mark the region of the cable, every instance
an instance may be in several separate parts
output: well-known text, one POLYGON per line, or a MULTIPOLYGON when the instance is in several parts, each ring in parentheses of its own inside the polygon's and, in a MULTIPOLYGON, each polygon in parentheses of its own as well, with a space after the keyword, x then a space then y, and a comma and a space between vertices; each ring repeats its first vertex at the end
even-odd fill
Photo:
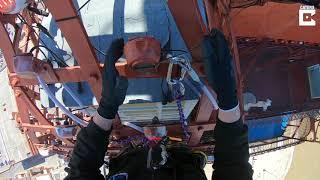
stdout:
POLYGON ((185 50, 181 50, 169 49, 163 49, 163 51, 168 52, 180 52, 189 53, 189 52, 185 50))
POLYGON ((94 46, 92 45, 95 50, 101 54, 105 56, 106 56, 106 54, 94 46))
POLYGON ((67 115, 78 124, 82 126, 86 127, 88 123, 85 121, 81 119, 73 114, 63 105, 59 102, 55 96, 51 91, 45 82, 40 76, 36 76, 39 83, 42 87, 49 97, 56 105, 57 106, 67 115))
POLYGON ((82 9, 92 0, 87 0, 77 11, 78 14, 81 10, 82 9))
MULTIPOLYGON (((17 16, 23 24, 26 24, 33 32, 36 35, 43 45, 38 45, 33 47, 29 52, 32 53, 35 49, 39 48, 40 50, 40 47, 44 48, 50 52, 50 53, 54 59, 54 61, 58 63, 58 65, 64 67, 68 67, 68 63, 67 65, 64 59, 59 57, 56 53, 51 50, 34 30, 33 28, 36 27, 27 23, 23 16, 22 17, 19 13, 17 16)), ((59 47, 54 39, 50 38, 55 44, 59 47)), ((29 11, 29 15, 33 21, 35 21, 32 17, 29 11)), ((67 60, 71 59, 72 56, 69 54, 68 53, 69 57, 67 60)), ((41 28, 37 26, 40 30, 42 30, 41 28)), ((43 50, 42 53, 43 54, 44 54, 43 50)), ((46 34, 45 31, 44 33, 46 34)), ((59 49, 61 49, 60 47, 59 49)))
POLYGON ((75 109, 72 109, 71 112, 77 111, 84 110, 89 108, 89 106, 84 107, 75 109))
POLYGON ((67 65, 66 62, 60 58, 59 59, 58 55, 49 48, 46 46, 42 45, 38 45, 33 47, 32 47, 29 52, 32 53, 35 49, 40 48, 45 48, 52 56, 59 65, 62 65, 62 67, 68 67, 68 63, 67 65))

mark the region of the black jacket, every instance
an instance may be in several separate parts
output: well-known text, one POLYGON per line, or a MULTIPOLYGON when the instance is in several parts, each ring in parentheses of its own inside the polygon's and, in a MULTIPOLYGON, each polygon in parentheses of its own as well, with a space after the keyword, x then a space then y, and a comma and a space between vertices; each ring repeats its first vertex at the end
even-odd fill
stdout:
MULTIPOLYGON (((247 133, 248 131, 247 126, 243 124, 240 120, 231 124, 224 123, 218 120, 215 129, 214 135, 216 140, 214 157, 215 159, 213 167, 214 169, 212 177, 213 180, 251 180, 253 172, 251 165, 248 163, 249 155, 248 137, 247 133)), ((177 149, 171 150, 171 156, 174 160, 174 169, 162 169, 152 172, 146 168, 146 151, 143 149, 138 149, 118 158, 110 161, 109 175, 126 172, 129 176, 129 180, 134 179, 140 179, 144 180, 153 179, 161 179, 169 180, 173 179, 190 180, 202 180, 206 179, 204 172, 195 162, 189 150, 177 149)), ((103 179, 99 169, 104 164, 104 158, 107 148, 110 131, 106 132, 90 121, 88 127, 84 128, 79 132, 76 143, 69 165, 67 180, 103 179)))

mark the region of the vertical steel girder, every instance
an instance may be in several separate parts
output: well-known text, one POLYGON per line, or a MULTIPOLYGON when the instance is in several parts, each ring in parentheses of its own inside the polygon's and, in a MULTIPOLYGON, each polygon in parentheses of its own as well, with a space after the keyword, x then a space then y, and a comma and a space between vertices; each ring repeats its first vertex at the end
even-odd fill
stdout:
POLYGON ((44 2, 49 10, 51 12, 63 34, 72 50, 73 54, 76 58, 78 63, 82 68, 80 69, 86 78, 98 102, 100 101, 101 96, 102 84, 102 80, 100 67, 94 50, 90 42, 87 34, 85 29, 71 0, 64 0, 58 4, 56 0, 48 0, 44 2))
POLYGON ((15 51, 12 43, 11 42, 9 35, 3 23, 0 20, 0 35, 1 33, 0 40, 0 49, 2 49, 2 52, 7 64, 7 66, 9 73, 15 72, 14 71, 13 66, 13 62, 12 60, 15 55, 15 51))

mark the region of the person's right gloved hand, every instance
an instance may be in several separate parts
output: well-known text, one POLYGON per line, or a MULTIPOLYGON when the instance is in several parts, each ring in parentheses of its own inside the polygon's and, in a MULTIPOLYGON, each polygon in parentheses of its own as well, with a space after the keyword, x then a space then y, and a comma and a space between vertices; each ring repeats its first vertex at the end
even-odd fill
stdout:
POLYGON ((233 59, 227 42, 223 33, 216 29, 213 29, 210 34, 204 37, 202 44, 202 49, 204 61, 204 65, 208 80, 210 85, 217 94, 218 104, 221 110, 228 110, 233 108, 237 106, 238 104, 235 75, 233 65, 233 59))
POLYGON ((124 101, 126 93, 128 86, 128 82, 127 78, 119 76, 119 74, 115 66, 116 61, 121 57, 123 53, 124 41, 123 39, 115 39, 111 44, 109 49, 108 49, 103 70, 102 75, 103 80, 102 83, 102 97, 99 104, 97 111, 100 116, 107 119, 114 119, 117 113, 119 107, 124 101))

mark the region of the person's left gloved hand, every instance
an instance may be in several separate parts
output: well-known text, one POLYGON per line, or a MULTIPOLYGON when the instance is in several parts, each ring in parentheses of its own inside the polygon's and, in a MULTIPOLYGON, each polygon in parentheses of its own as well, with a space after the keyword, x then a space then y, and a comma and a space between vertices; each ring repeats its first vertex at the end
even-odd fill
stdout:
POLYGON ((98 114, 104 118, 109 119, 114 119, 120 105, 123 104, 128 86, 128 81, 126 77, 121 77, 116 69, 115 64, 120 57, 121 57, 123 53, 124 41, 123 39, 115 39, 111 44, 109 49, 108 49, 102 74, 103 79, 102 88, 102 97, 100 101, 99 106, 97 110, 98 114))

